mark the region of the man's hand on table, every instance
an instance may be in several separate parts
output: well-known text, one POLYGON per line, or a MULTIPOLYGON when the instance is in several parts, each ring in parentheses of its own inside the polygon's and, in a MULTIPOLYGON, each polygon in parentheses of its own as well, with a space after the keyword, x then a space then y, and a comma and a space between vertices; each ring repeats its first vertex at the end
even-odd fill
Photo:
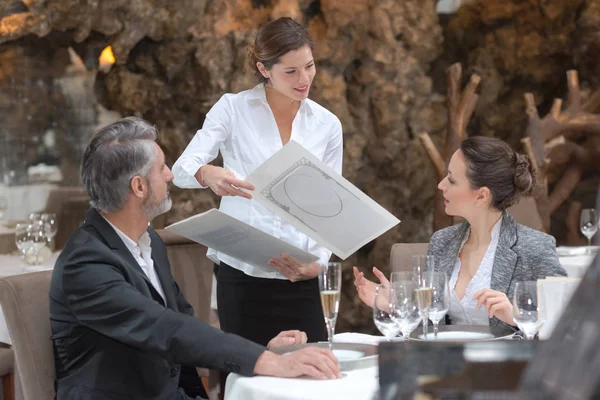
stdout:
POLYGON ((303 376, 309 376, 320 380, 341 378, 340 366, 338 361, 335 357, 332 352, 326 349, 315 347, 305 347, 305 348, 283 355, 278 355, 267 350, 260 355, 255 365, 254 373, 258 375, 262 375, 286 378, 293 378, 303 376))

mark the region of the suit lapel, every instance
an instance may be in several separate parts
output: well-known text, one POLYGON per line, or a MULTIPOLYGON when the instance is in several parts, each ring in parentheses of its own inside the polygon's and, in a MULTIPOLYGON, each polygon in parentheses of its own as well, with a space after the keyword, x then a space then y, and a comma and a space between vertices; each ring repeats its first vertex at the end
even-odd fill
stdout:
POLYGON ((100 234, 106 242, 109 247, 122 259, 124 264, 132 268, 146 283, 153 298, 164 305, 164 301, 152 284, 146 274, 142 269, 125 244, 115 231, 99 212, 92 208, 88 212, 85 223, 93 226, 100 234))
POLYGON ((449 241, 442 254, 438 256, 438 259, 434 260, 436 268, 435 269, 436 272, 445 272, 449 280, 454 269, 460 248, 464 239, 469 233, 469 227, 467 223, 463 223, 455 233, 456 237, 449 241))
POLYGON ((512 248, 515 244, 517 239, 516 231, 517 225, 513 218, 505 211, 503 217, 498 244, 495 255, 491 279, 491 289, 507 293, 517 264, 517 255, 512 248))
POLYGON ((162 246, 159 245, 158 240, 158 236, 149 227, 148 231, 151 237, 152 255, 154 266, 165 296, 168 308, 176 309, 176 294, 175 294, 170 271, 170 264, 168 260, 168 257, 162 246))

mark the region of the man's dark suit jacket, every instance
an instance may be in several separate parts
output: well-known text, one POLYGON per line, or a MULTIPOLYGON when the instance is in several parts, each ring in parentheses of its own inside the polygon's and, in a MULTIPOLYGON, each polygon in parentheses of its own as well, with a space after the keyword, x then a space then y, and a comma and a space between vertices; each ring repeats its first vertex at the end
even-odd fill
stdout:
POLYGON ((256 360, 266 348, 235 335, 224 333, 195 318, 190 304, 186 301, 171 274, 165 246, 156 233, 149 227, 154 265, 166 298, 166 305, 116 232, 96 210, 90 210, 83 226, 71 236, 55 265, 50 288, 50 316, 57 380, 57 400, 104 400, 115 399, 172 400, 177 398, 178 387, 182 386, 188 395, 202 394, 203 390, 198 376, 191 367, 195 366, 252 375, 256 360))

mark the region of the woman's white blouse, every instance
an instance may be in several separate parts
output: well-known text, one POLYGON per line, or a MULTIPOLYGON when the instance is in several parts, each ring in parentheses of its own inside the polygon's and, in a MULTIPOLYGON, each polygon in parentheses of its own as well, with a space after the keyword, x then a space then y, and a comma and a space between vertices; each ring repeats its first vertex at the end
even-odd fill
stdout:
POLYGON ((470 234, 470 228, 460 247, 454 269, 449 283, 450 287, 450 307, 448 313, 453 325, 489 325, 489 318, 484 306, 477 309, 477 301, 473 299, 473 295, 480 290, 486 288, 490 288, 493 265, 501 228, 502 218, 493 227, 491 234, 492 238, 488 248, 484 256, 476 273, 468 284, 463 299, 459 299, 454 289, 456 284, 461 266, 461 261, 458 256, 470 234))
MULTIPOLYGON (((276 121, 266 99, 264 86, 260 84, 252 89, 235 94, 225 94, 211 109, 206 116, 202 129, 198 130, 185 150, 173 166, 174 184, 182 188, 203 188, 194 176, 199 168, 214 160, 220 150, 225 168, 233 172, 238 179, 245 179, 258 166, 283 147, 276 121)), ((341 175, 343 146, 341 123, 335 115, 310 99, 303 100, 292 125, 291 139, 297 142, 341 175)), ((271 235, 318 256, 320 263, 327 263, 332 253, 268 210, 255 200, 250 200, 237 196, 228 196, 221 199, 220 210, 271 235)), ((216 262, 220 260, 251 276, 265 278, 288 279, 283 275, 268 265, 263 268, 255 267, 209 248, 207 256, 216 262)))

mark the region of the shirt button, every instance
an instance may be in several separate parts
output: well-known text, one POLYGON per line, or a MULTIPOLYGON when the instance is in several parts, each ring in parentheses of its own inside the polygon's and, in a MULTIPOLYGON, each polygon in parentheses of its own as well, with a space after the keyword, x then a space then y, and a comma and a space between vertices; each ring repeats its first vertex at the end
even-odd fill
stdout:
POLYGON ((178 367, 173 367, 170 372, 171 377, 173 377, 177 376, 178 372, 178 367))

